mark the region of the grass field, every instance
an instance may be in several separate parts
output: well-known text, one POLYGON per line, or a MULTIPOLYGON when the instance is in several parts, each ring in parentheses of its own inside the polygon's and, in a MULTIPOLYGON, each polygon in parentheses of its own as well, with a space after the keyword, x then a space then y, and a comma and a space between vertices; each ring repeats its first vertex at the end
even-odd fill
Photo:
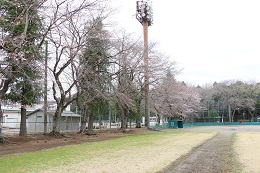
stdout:
POLYGON ((239 132, 241 133, 236 133, 235 140, 235 147, 234 145, 235 151, 238 155, 238 159, 241 164, 244 173, 260 173, 260 163, 259 165, 260 159, 260 133, 258 132, 239 132))
POLYGON ((150 172, 155 172, 161 169, 177 159, 181 156, 186 154, 194 148, 214 136, 217 133, 185 132, 164 132, 158 133, 151 134, 135 135, 100 142, 80 144, 81 145, 73 145, 28 153, 24 153, 13 155, 5 155, 0 157, 0 173, 11 172, 13 173, 18 172, 81 172, 95 173, 102 172, 102 173, 109 172, 133 172, 137 173, 150 172))

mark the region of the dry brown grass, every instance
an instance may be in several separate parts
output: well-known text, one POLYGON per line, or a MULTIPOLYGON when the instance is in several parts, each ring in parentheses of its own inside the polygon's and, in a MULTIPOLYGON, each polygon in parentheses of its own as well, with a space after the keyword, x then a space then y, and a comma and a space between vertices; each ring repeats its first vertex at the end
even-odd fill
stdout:
POLYGON ((240 133, 237 133, 236 136, 235 147, 235 151, 238 155, 239 162, 242 164, 243 172, 248 173, 259 173, 260 171, 260 133, 258 132, 244 132, 240 133))
POLYGON ((166 136, 158 140, 153 143, 145 145, 115 150, 107 153, 99 153, 94 157, 90 159, 86 160, 82 160, 77 163, 75 163, 44 171, 46 173, 54 172, 58 172, 62 173, 67 172, 71 173, 75 172, 102 173, 116 173, 120 172, 129 173, 134 173, 155 172, 160 170, 174 161, 183 155, 188 153, 195 147, 203 143, 215 135, 215 133, 183 133, 177 135, 175 134, 166 136))

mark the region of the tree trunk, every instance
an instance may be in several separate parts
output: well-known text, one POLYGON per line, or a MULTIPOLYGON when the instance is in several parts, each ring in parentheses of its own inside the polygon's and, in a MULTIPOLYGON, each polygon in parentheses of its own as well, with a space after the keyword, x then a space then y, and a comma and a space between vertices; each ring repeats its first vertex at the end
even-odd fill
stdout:
POLYGON ((82 117, 80 129, 79 133, 84 133, 82 134, 86 133, 86 129, 87 117, 87 112, 88 110, 86 106, 84 106, 82 112, 82 117))
POLYGON ((132 127, 131 120, 130 116, 128 119, 129 123, 129 127, 131 130, 132 127))
POLYGON ((56 135, 60 133, 59 125, 60 121, 60 117, 61 117, 62 110, 60 106, 58 106, 54 114, 53 119, 53 129, 51 133, 52 134, 56 135))
POLYGON ((1 106, 1 101, 0 104, 0 129, 1 127, 3 114, 1 106))
POLYGON ((125 111, 127 110, 124 111, 127 112, 125 118, 126 130, 128 127, 128 122, 130 118, 129 117, 129 110, 125 111))
POLYGON ((236 109, 235 108, 232 114, 232 122, 234 122, 234 117, 236 109))
POLYGON ((20 131, 19 136, 26 136, 27 135, 26 120, 26 109, 24 105, 22 105, 21 108, 21 118, 20 127, 20 131))
POLYGON ((161 125, 160 124, 161 120, 161 116, 156 113, 157 120, 157 124, 161 125))
POLYGON ((139 114, 136 118, 136 128, 141 128, 141 116, 139 114))
POLYGON ((111 130, 111 115, 112 111, 111 113, 111 108, 109 104, 109 127, 111 130))
POLYGON ((124 108, 122 108, 121 111, 121 129, 124 131, 126 131, 126 117, 124 108))
POLYGON ((254 112, 253 114, 250 110, 249 113, 251 116, 251 122, 255 121, 254 120, 254 112))
POLYGON ((229 122, 233 122, 231 120, 231 105, 229 103, 228 108, 229 120, 229 122))
POLYGON ((87 134, 93 134, 94 133, 93 128, 93 114, 90 110, 89 115, 88 127, 87 134))
POLYGON ((98 115, 99 127, 100 131, 102 127, 101 116, 99 109, 98 107, 98 115))
POLYGON ((141 117, 142 119, 141 114, 141 99, 139 99, 138 102, 137 111, 136 124, 136 128, 141 128, 141 117))

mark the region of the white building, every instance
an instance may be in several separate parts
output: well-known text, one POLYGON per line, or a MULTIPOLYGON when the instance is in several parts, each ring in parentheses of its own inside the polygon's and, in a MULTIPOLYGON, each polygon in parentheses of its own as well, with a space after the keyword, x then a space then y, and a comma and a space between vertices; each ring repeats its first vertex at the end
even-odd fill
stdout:
MULTIPOLYGON (((58 127, 61 132, 75 132, 79 130, 81 121, 81 115, 76 114, 70 111, 63 111, 61 115, 58 127)), ((39 109, 27 114, 27 132, 30 133, 40 132, 44 132, 44 113, 42 109, 39 109)), ((47 114, 47 128, 48 132, 51 132, 52 131, 53 123, 53 119, 54 111, 48 111, 47 114)))
MULTIPOLYGON (((19 108, 7 107, 3 107, 2 110, 3 115, 2 118, 2 125, 3 127, 14 128, 20 128, 21 114, 21 109, 19 108)), ((33 112, 33 110, 29 109, 27 109, 27 114, 33 112)))
MULTIPOLYGON (((21 111, 20 104, 13 104, 11 105, 2 105, 2 111, 3 115, 1 121, 2 123, 0 124, 4 127, 11 128, 20 128, 21 115, 21 111)), ((36 110, 43 108, 43 104, 41 103, 39 104, 35 104, 32 106, 27 106, 26 109, 26 115, 30 114, 31 113, 36 110)), ((57 107, 55 102, 48 102, 48 111, 52 111, 56 110, 56 106, 57 107)), ((68 106, 64 112, 69 112, 70 108, 70 106, 68 106)))

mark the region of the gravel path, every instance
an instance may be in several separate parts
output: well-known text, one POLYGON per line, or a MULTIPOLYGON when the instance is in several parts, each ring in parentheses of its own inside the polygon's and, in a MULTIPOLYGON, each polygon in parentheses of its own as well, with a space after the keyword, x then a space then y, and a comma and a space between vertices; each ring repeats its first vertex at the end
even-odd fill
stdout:
POLYGON ((226 163, 226 157, 225 159, 227 153, 229 141, 231 141, 232 133, 219 133, 219 134, 212 138, 196 149, 188 155, 177 161, 173 163, 168 167, 164 170, 160 172, 163 173, 213 173, 228 172, 228 170, 232 170, 228 166, 231 165, 226 163))
MULTIPOLYGON (((232 148, 233 144, 232 134, 236 132, 260 132, 260 126, 215 126, 213 127, 207 126, 203 127, 194 127, 181 129, 177 129, 176 131, 197 132, 218 132, 218 135, 217 135, 198 147, 193 149, 188 155, 182 157, 176 161, 171 164, 171 165, 160 171, 157 173, 218 173, 222 173, 243 172, 241 166, 236 159, 237 159, 237 156, 234 156, 234 152, 232 148)), ((250 154, 250 158, 252 157, 250 154)))
MULTIPOLYGON (((190 131, 207 132, 214 131, 219 133, 217 135, 198 147, 193 149, 188 155, 182 157, 164 169, 157 173, 219 173, 221 172, 230 173, 236 169, 240 168, 234 168, 235 161, 232 155, 234 154, 230 147, 232 147, 232 134, 235 132, 251 131, 255 131, 255 128, 251 128, 239 126, 227 126, 223 127, 204 127, 194 128, 180 129, 180 131, 190 131)), ((257 131, 259 128, 257 126, 257 131)))

